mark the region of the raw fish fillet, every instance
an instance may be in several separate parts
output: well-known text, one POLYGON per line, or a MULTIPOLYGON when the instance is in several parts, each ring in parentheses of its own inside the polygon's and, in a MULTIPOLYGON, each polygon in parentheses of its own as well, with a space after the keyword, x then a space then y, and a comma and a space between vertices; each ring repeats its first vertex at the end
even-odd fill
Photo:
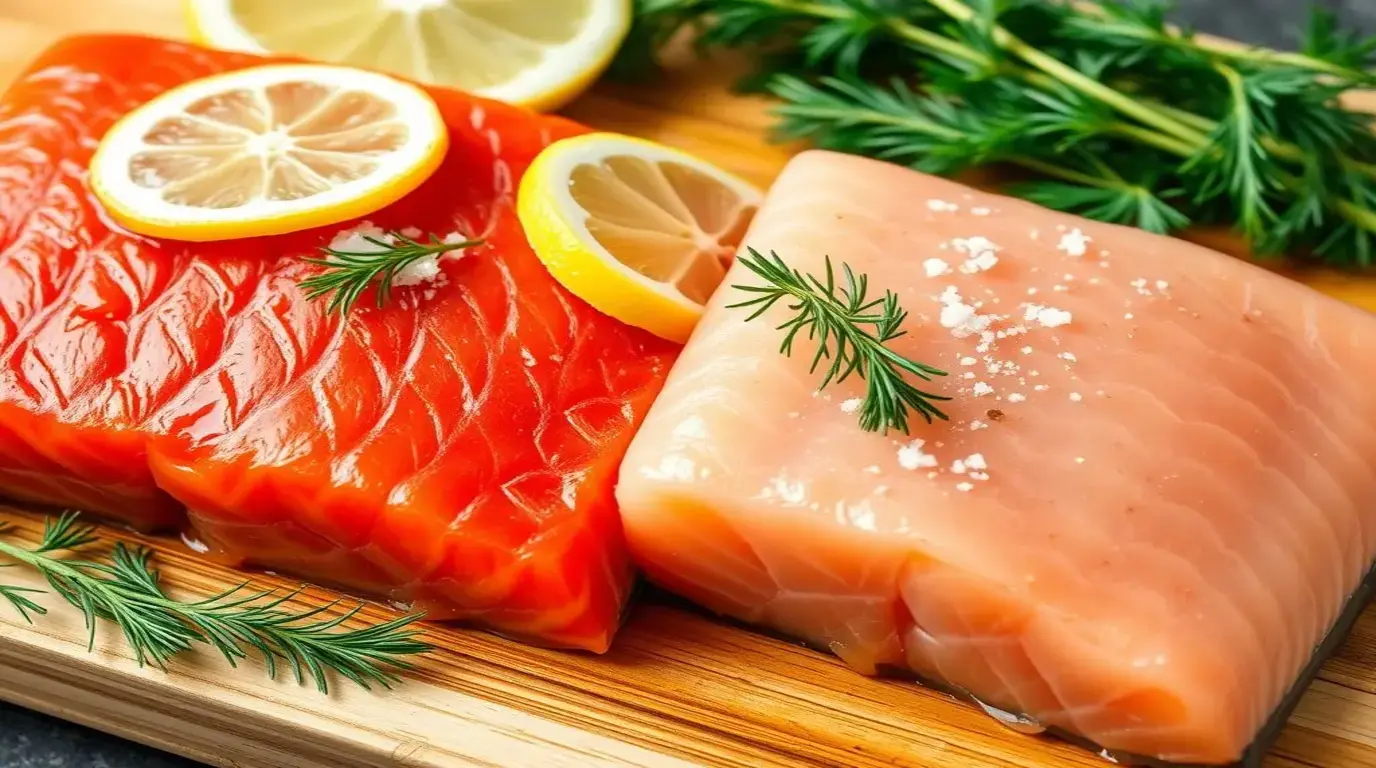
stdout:
MULTIPOLYGON (((956 399, 941 404, 951 420, 916 424, 911 435, 863 433, 857 425, 858 380, 814 394, 821 375, 806 372, 813 346, 802 340, 793 360, 778 354, 783 307, 747 324, 745 311, 725 308, 746 294, 720 289, 629 450, 617 492, 633 555, 655 581, 719 612, 806 639, 868 674, 893 666, 964 690, 990 706, 1079 734, 1108 749, 1179 762, 1224 763, 1239 757, 1285 694, 1376 554, 1376 317, 1250 265, 1171 238, 1085 221, 876 162, 821 152, 798 157, 778 180, 746 239, 747 244, 820 276, 826 254, 870 276, 872 291, 894 290, 912 313, 898 351, 951 373, 929 387, 956 399)), ((726 283, 758 282, 737 264, 726 283)))
POLYGON ((345 323, 304 297, 297 282, 315 269, 300 260, 359 222, 286 236, 206 245, 139 238, 112 225, 88 193, 84 169, 101 134, 122 114, 171 86, 202 76, 263 63, 261 59, 137 37, 86 37, 50 49, 0 100, 0 491, 13 497, 86 509, 149 529, 191 523, 191 536, 215 550, 266 567, 420 604, 434 618, 475 619, 501 631, 557 645, 604 651, 617 627, 633 579, 611 491, 628 438, 661 385, 677 348, 601 315, 557 286, 530 250, 513 211, 513 189, 527 165, 548 142, 583 130, 571 123, 443 90, 432 91, 450 128, 452 145, 442 168, 416 193, 367 219, 378 228, 484 235, 488 244, 442 261, 440 280, 399 290, 384 311, 367 295, 345 323))

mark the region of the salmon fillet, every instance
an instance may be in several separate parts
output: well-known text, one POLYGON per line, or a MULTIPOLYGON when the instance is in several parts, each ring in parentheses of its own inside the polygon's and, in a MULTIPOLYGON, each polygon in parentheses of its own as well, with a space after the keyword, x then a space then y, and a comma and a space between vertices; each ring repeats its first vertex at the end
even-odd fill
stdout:
MULTIPOLYGON (((914 424, 911 436, 862 432, 855 409, 865 389, 856 379, 815 394, 821 376, 807 371, 814 345, 802 340, 793 360, 780 356, 782 305, 755 322, 726 305, 749 297, 728 287, 719 291, 629 450, 617 493, 633 555, 653 580, 719 612, 808 640, 867 674, 896 667, 965 691, 987 705, 1086 737, 1105 748, 1172 761, 1222 763, 1238 758, 1282 698, 1376 556, 1376 318, 1251 265, 1177 240, 1078 219, 873 161, 813 151, 794 160, 773 188, 745 243, 819 276, 827 254, 869 275, 873 291, 894 290, 911 314, 896 350, 951 374, 927 387, 955 398, 941 405, 951 420, 914 424)), ((726 283, 759 283, 738 264, 726 283)))
POLYGON ((660 386, 678 348, 602 315, 558 287, 529 248, 513 209, 513 189, 530 161, 549 141, 583 131, 572 123, 443 90, 431 90, 451 131, 451 147, 441 169, 415 193, 368 218, 378 228, 482 235, 487 244, 442 262, 443 280, 397 291, 385 310, 366 295, 345 322, 305 297, 297 283, 315 269, 301 261, 359 222, 278 237, 199 245, 142 238, 114 226, 89 194, 84 171, 98 139, 117 117, 166 89, 194 78, 263 63, 259 58, 134 37, 86 37, 65 41, 43 55, 0 99, 0 491, 15 498, 78 507, 147 529, 191 525, 191 536, 221 553, 274 569, 420 604, 435 618, 473 619, 504 632, 557 645, 604 651, 617 627, 633 579, 611 491, 629 437, 660 386))

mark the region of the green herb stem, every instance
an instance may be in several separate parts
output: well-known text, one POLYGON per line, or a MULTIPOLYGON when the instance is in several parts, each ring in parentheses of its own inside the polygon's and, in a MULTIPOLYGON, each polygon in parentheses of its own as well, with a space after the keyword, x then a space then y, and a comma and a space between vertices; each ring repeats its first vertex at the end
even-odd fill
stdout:
MULTIPOLYGON (((89 635, 88 646, 94 648, 98 620, 109 620, 120 629, 139 663, 165 669, 168 661, 202 643, 217 649, 232 666, 255 651, 265 662, 269 676, 276 679, 281 663, 290 668, 298 684, 310 679, 322 693, 328 692, 330 673, 337 674, 367 689, 373 685, 388 687, 397 680, 396 672, 410 668, 408 657, 430 651, 414 624, 423 617, 416 614, 361 628, 343 627, 360 613, 362 605, 329 618, 339 602, 294 612, 286 607, 301 592, 254 591, 243 584, 209 598, 191 602, 177 601, 165 593, 148 551, 116 543, 109 563, 58 556, 60 552, 82 548, 96 541, 95 528, 78 524, 74 512, 48 519, 41 543, 30 549, 0 539, 0 554, 43 575, 54 592, 83 612, 89 635)), ((43 590, 0 584, 0 594, 28 622, 48 612, 31 598, 43 590)))
POLYGON ((859 409, 860 426, 866 431, 887 433, 890 429, 908 434, 910 411, 916 411, 926 422, 948 418, 934 403, 951 399, 916 388, 907 377, 928 381, 946 372, 909 359, 892 350, 887 344, 907 334, 901 327, 908 315, 893 292, 886 291, 882 299, 868 299, 868 276, 855 273, 849 265, 842 264, 844 284, 838 284, 830 257, 826 259, 824 280, 790 268, 775 252, 766 257, 751 249, 737 260, 763 281, 763 285, 736 285, 732 287, 753 297, 727 307, 752 310, 746 322, 758 319, 776 305, 784 305, 791 314, 776 329, 786 332, 779 352, 791 357, 797 338, 804 333, 817 345, 809 371, 816 373, 823 360, 830 361, 818 392, 855 375, 866 382, 866 394, 859 409))

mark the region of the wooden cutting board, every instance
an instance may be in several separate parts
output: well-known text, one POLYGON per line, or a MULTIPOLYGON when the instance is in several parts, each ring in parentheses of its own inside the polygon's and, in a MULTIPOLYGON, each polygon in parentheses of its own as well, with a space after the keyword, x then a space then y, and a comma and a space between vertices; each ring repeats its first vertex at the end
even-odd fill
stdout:
MULTIPOLYGON (((0 608, 0 698, 219 766, 250 768, 402 766, 637 766, 647 768, 687 766, 968 766, 972 768, 1103 766, 1101 758, 1053 741, 1012 734, 975 709, 909 683, 865 679, 830 657, 655 601, 638 605, 612 652, 602 658, 530 648, 474 631, 435 627, 429 636, 439 647, 397 691, 370 694, 341 685, 327 698, 290 682, 270 682, 256 663, 234 670, 210 654, 178 661, 167 673, 138 667, 109 627, 101 627, 92 653, 79 616, 48 599, 55 611, 32 627, 0 608)), ((764 186, 785 162, 789 151, 764 143, 764 103, 726 95, 726 67, 700 67, 677 73, 670 84, 643 89, 603 87, 568 109, 568 115, 600 128, 639 135, 688 149, 764 186)), ((1340 654, 1325 667, 1280 739, 1269 766, 1376 767, 1376 612, 1368 612, 1340 654)), ((61 35, 84 31, 134 31, 180 37, 183 31, 176 0, 3 0, 0 4, 0 87, 39 51, 61 35)), ((110 531, 108 535, 152 546, 172 588, 191 594, 210 594, 242 580, 243 575, 209 563, 171 540, 137 539, 110 531)), ((1302 278, 1333 295, 1376 309, 1376 281, 1318 272, 1302 278)), ((23 536, 36 537, 42 519, 35 512, 0 507, 0 521, 16 521, 23 536)), ((38 580, 16 569, 4 574, 8 578, 38 580)), ((307 599, 324 601, 332 596, 316 590, 307 599)), ((264 586, 286 583, 258 576, 264 586)))

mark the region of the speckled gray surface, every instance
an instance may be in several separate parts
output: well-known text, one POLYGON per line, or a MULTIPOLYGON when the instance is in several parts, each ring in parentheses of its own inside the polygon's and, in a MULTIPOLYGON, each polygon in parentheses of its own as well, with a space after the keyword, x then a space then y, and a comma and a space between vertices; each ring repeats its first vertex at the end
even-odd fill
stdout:
MULTIPOLYGON (((0 768, 194 768, 196 764, 48 717, 0 703, 0 768)), ((1310 0, 1180 0, 1179 20, 1201 30, 1255 43, 1278 46, 1291 44, 1294 39, 1292 31, 1303 19, 1310 0)), ((1320 4, 1339 12, 1350 26, 1376 33, 1376 0, 1321 0, 1320 4)))

